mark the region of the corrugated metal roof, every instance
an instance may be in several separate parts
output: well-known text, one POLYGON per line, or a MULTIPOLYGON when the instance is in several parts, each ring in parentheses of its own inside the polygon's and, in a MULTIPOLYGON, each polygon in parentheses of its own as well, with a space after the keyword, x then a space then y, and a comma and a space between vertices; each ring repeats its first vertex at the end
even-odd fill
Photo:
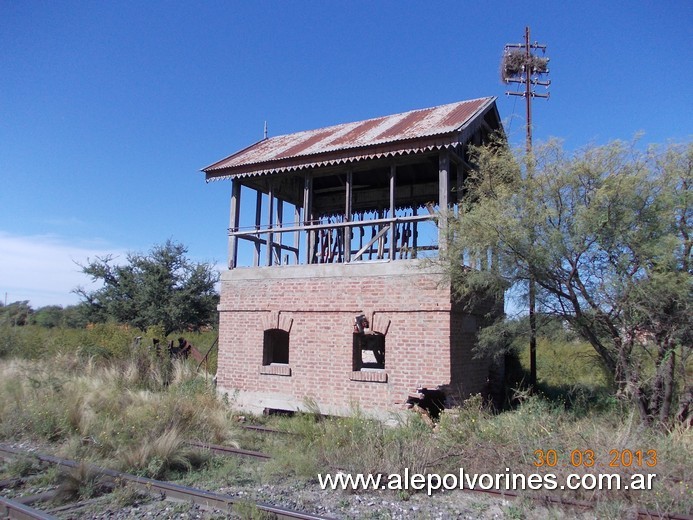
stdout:
POLYGON ((208 178, 222 176, 244 176, 293 170, 318 165, 335 164, 368 158, 399 154, 448 146, 453 143, 441 137, 450 135, 454 136, 478 116, 493 105, 496 97, 486 97, 372 119, 290 134, 265 139, 203 169, 208 178), (405 147, 387 146, 398 143, 406 143, 405 147))

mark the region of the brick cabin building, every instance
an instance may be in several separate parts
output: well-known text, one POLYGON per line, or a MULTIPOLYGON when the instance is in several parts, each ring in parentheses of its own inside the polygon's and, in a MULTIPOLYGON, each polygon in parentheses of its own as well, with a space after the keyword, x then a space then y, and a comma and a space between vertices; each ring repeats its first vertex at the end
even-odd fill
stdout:
POLYGON ((308 402, 317 404, 322 413, 344 415, 355 407, 380 417, 404 409, 408 399, 422 389, 443 391, 449 401, 479 392, 485 393, 502 368, 472 355, 480 319, 452 298, 449 284, 426 258, 436 256, 447 235, 447 214, 455 211, 468 167, 467 145, 484 143, 492 132, 502 129, 494 98, 483 98, 320 129, 267 138, 203 169, 207 180, 228 179, 232 180, 228 267, 221 275, 220 328, 217 384, 238 406, 252 411, 305 409, 308 402))

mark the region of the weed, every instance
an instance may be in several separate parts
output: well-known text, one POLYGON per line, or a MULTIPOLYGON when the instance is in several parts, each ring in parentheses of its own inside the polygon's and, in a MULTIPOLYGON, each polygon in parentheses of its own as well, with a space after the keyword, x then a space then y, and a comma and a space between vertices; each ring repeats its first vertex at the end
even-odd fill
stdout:
POLYGON ((10 461, 6 466, 6 470, 9 475, 13 477, 25 477, 40 472, 40 465, 36 459, 29 457, 20 456, 15 459, 10 461))
POLYGON ((472 503, 471 501, 470 508, 478 515, 480 515, 489 509, 489 504, 486 502, 473 501, 472 503))
POLYGON ((59 482, 61 476, 61 472, 58 466, 51 466, 40 473, 36 478, 34 484, 38 487, 47 486, 51 486, 59 482))
POLYGON ((121 467, 125 470, 148 477, 158 479, 173 471, 188 471, 194 468, 199 468, 208 462, 210 455, 188 448, 185 440, 178 429, 172 429, 157 437, 146 440, 137 445, 119 452, 117 456, 121 463, 121 467))
POLYGON ((104 491, 105 487, 102 477, 87 465, 81 463, 78 467, 63 471, 60 476, 58 490, 56 497, 56 501, 63 502, 79 499, 86 499, 94 497, 104 491))
POLYGON ((126 484, 116 488, 111 495, 112 501, 115 506, 120 509, 137 505, 143 501, 149 499, 148 495, 141 492, 131 485, 126 484))
POLYGON ((256 504, 248 501, 239 501, 234 503, 232 509, 233 513, 237 515, 244 520, 271 520, 276 517, 268 512, 259 509, 256 504))
POLYGON ((504 518, 511 520, 524 520, 526 517, 524 512, 522 508, 517 505, 512 504, 502 509, 504 513, 504 518))

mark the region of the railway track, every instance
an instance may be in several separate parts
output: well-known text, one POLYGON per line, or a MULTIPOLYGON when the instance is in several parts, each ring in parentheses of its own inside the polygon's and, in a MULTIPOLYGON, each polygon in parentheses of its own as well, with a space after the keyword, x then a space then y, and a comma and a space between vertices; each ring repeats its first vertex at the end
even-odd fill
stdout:
MULTIPOLYGON (((172 483, 150 479, 95 466, 89 465, 90 469, 110 479, 114 482, 127 483, 148 494, 159 495, 171 500, 191 502, 206 510, 219 510, 229 512, 237 501, 235 497, 172 483)), ((0 518, 21 519, 50 519, 57 518, 45 512, 32 508, 28 505, 0 497, 0 518)), ((193 441, 188 441, 189 445, 221 455, 241 456, 261 460, 269 460, 271 456, 261 452, 193 441)), ((285 519, 330 520, 328 517, 283 508, 264 503, 255 503, 256 507, 260 510, 273 515, 272 518, 285 519)), ((49 455, 28 452, 0 445, 0 455, 4 453, 13 456, 31 456, 43 462, 70 468, 76 468, 81 464, 74 461, 62 459, 49 455)), ((528 497, 544 505, 554 505, 587 511, 595 509, 593 503, 552 496, 528 497)), ((693 520, 693 516, 674 513, 662 513, 638 509, 634 514, 643 519, 682 520, 693 520)), ((478 489, 465 489, 470 493, 492 496, 502 500, 528 498, 512 491, 483 490, 478 489)))
POLYGON ((240 424, 241 428, 251 431, 256 431, 256 432, 273 434, 288 435, 295 435, 294 433, 275 429, 260 425, 244 424, 240 424))
POLYGON ((196 441, 188 441, 188 445, 202 449, 208 450, 219 455, 226 455, 239 456, 262 460, 268 460, 272 458, 271 455, 261 452, 214 444, 209 444, 196 441))
MULTIPOLYGON (((231 447, 197 442, 189 442, 190 445, 203 449, 207 449, 215 453, 222 455, 241 456, 264 460, 271 459, 271 455, 260 452, 240 449, 231 447)), ((581 501, 552 496, 534 497, 529 496, 531 499, 546 505, 554 505, 579 509, 585 511, 594 509, 594 504, 586 501, 581 501)), ((686 520, 693 520, 693 516, 673 513, 661 513, 639 509, 636 513, 638 518, 647 519, 686 520)), ((466 492, 490 495, 502 500, 526 498, 526 495, 521 495, 516 492, 508 490, 500 491, 491 489, 487 490, 479 489, 465 489, 466 492)), ((288 433, 263 427, 259 431, 266 433, 288 433)), ((258 427, 251 427, 248 429, 255 429, 258 427)))
MULTIPOLYGON (((168 482, 150 479, 109 469, 60 458, 50 455, 20 450, 6 446, 0 445, 0 453, 9 456, 30 456, 42 462, 68 468, 77 468, 82 464, 95 473, 117 483, 126 483, 147 494, 158 495, 170 500, 175 500, 193 503, 206 510, 220 510, 226 512, 231 512, 234 504, 239 500, 232 496, 168 482)), ((272 515, 279 520, 333 520, 328 517, 284 508, 265 503, 255 503, 255 507, 259 510, 272 515)), ((9 518, 55 518, 43 512, 39 511, 27 506, 22 507, 15 501, 9 501, 5 500, 2 507, 6 510, 5 516, 9 518), (31 516, 35 514, 42 514, 45 516, 31 516), (9 506, 4 504, 10 502, 9 506)))
POLYGON ((0 518, 16 520, 54 520, 57 518, 43 511, 42 511, 13 500, 2 497, 0 497, 0 518))
MULTIPOLYGON (((219 445, 196 442, 189 442, 190 445, 222 455, 240 456, 263 460, 272 459, 271 455, 265 453, 219 445)), ((554 505, 579 509, 585 511, 594 510, 594 503, 553 496, 534 497, 530 496, 531 499, 546 505, 554 505)), ((693 516, 673 513, 661 513, 645 510, 639 510, 635 513, 639 519, 685 520, 693 520, 693 516)), ((514 500, 528 497, 509 490, 500 491, 491 489, 487 490, 481 489, 465 489, 465 492, 489 495, 502 500, 514 500)), ((294 435, 289 432, 253 425, 243 425, 243 428, 264 433, 294 435)))

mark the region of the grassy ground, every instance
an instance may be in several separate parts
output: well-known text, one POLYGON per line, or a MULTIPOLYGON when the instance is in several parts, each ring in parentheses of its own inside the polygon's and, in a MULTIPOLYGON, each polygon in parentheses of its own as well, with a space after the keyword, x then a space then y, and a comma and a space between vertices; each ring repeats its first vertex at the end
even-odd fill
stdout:
MULTIPOLYGON (((398 418, 394 427, 373 420, 357 410, 348 418, 321 418, 318 412, 291 417, 256 418, 295 435, 262 436, 239 431, 234 411, 214 393, 209 377, 196 373, 196 363, 168 362, 144 348, 131 345, 132 331, 105 325, 90 332, 55 331, 42 337, 28 329, 11 332, 21 340, 12 347, 13 355, 0 360, 0 441, 30 440, 51 444, 59 455, 92 461, 154 478, 178 478, 189 484, 213 487, 269 484, 314 485, 318 473, 330 472, 400 474, 407 469, 412 473, 473 473, 556 474, 559 483, 570 473, 617 473, 626 479, 635 473, 657 473, 652 491, 627 490, 554 491, 550 494, 596 503, 599 518, 620 518, 634 508, 691 514, 692 510, 693 431, 680 429, 663 434, 642 428, 626 404, 610 396, 606 378, 586 346, 577 343, 555 344, 539 342, 540 394, 531 396, 518 390, 515 408, 495 414, 478 398, 471 398, 460 408, 447 411, 433 428, 415 414, 398 418), (193 439, 268 451, 275 457, 262 465, 230 459, 215 459, 190 449, 184 441, 193 439), (622 460, 622 454, 645 454, 642 460, 622 460), (647 466, 656 452, 656 465, 647 466), (619 463, 611 467, 616 452, 619 463), (595 466, 586 466, 591 456, 595 466)), ((533 517, 533 502, 524 501, 513 504, 509 518, 533 517)), ((392 493, 392 500, 414 500, 409 492, 392 493)), ((210 345, 214 339, 200 336, 191 342, 210 345)))
POLYGON ((172 471, 192 469, 206 463, 206 457, 188 448, 186 441, 195 439, 215 443, 233 443, 234 432, 230 409, 216 395, 210 379, 197 373, 192 363, 163 360, 146 351, 121 359, 85 359, 75 354, 59 354, 48 360, 5 359, 0 365, 0 441, 29 439, 56 444, 59 454, 71 458, 95 460, 123 470, 155 478, 164 477, 172 471))

